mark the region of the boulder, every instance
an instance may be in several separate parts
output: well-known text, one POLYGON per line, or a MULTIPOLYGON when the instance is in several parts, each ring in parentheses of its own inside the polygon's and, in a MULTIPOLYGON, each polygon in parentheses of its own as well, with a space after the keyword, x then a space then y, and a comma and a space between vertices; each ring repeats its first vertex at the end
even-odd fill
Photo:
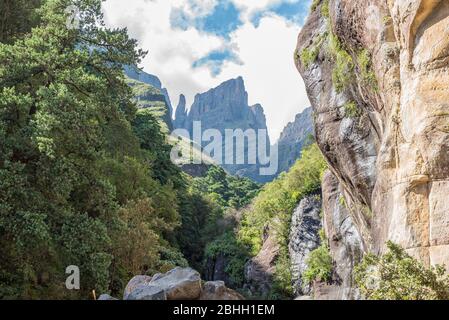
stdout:
POLYGON ((164 289, 156 285, 154 285, 147 283, 143 283, 141 284, 140 284, 132 290, 125 300, 167 300, 167 297, 165 292, 164 289))
POLYGON ((200 297, 200 300, 229 300, 227 301, 236 300, 244 300, 244 297, 235 291, 230 289, 226 287, 224 281, 211 281, 204 284, 203 290, 200 297))
POLYGON ((168 300, 195 300, 199 298, 201 294, 201 279, 200 274, 196 271, 190 268, 182 268, 178 267, 170 271, 165 274, 158 276, 157 279, 153 279, 150 283, 150 285, 159 288, 165 292, 168 300))
MULTIPOLYGON (((226 287, 224 281, 206 282, 203 289, 200 274, 196 271, 190 268, 182 268, 178 267, 164 274, 158 273, 151 277, 141 275, 133 277, 127 285, 124 293, 123 300, 244 300, 244 297, 238 293, 226 287)), ((100 296, 99 300, 118 300, 105 294, 100 296)))
POLYGON ((96 300, 101 301, 110 301, 119 300, 107 294, 103 294, 96 300))
POLYGON ((126 300, 131 292, 135 290, 139 285, 144 284, 149 284, 152 279, 153 278, 145 275, 137 275, 130 280, 126 287, 124 291, 123 299, 126 300))

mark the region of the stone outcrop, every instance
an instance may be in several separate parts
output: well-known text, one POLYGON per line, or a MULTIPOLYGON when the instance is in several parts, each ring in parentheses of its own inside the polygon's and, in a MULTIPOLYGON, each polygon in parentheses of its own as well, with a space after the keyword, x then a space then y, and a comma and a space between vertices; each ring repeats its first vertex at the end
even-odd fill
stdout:
POLYGON ((224 281, 211 281, 205 283, 199 300, 225 300, 229 301, 236 300, 244 300, 244 297, 238 293, 226 287, 224 281))
POLYGON ((260 297, 264 298, 268 296, 271 290, 273 283, 273 277, 275 270, 275 264, 279 254, 279 247, 274 232, 265 229, 264 236, 264 240, 263 245, 258 255, 251 259, 245 266, 245 284, 244 289, 248 291, 251 296, 260 297))
POLYGON ((176 110, 174 124, 174 128, 184 128, 188 125, 186 123, 188 119, 188 112, 186 108, 186 99, 185 97, 182 93, 179 98, 179 102, 177 107, 176 110))
POLYGON ((313 292, 315 299, 348 300, 360 299, 360 295, 355 285, 353 278, 353 267, 359 263, 363 255, 364 250, 361 238, 356 227, 345 202, 344 193, 336 177, 328 170, 323 179, 322 189, 323 197, 323 225, 334 264, 332 279, 329 283, 315 283, 313 292))
MULTIPOLYGON (((176 129, 185 129, 188 133, 190 139, 194 140, 193 127, 195 122, 200 122, 202 134, 209 129, 217 129, 221 134, 223 147, 220 165, 231 174, 248 177, 259 182, 267 182, 271 177, 259 176, 259 162, 252 164, 248 162, 248 144, 245 142, 245 153, 236 155, 235 144, 234 147, 234 161, 229 164, 225 157, 226 153, 230 154, 231 149, 226 150, 225 143, 226 130, 229 129, 233 130, 240 129, 244 132, 249 129, 257 130, 261 129, 265 130, 266 145, 269 146, 270 142, 267 131, 266 120, 262 106, 258 104, 251 106, 248 105, 248 94, 245 89, 244 80, 240 77, 229 80, 214 88, 204 93, 196 95, 189 112, 186 111, 185 100, 182 96, 176 113, 175 126, 176 129)), ((202 141, 203 148, 210 144, 212 141, 202 141)), ((257 141, 250 140, 254 143, 257 141)))
MULTIPOLYGON (((156 274, 151 277, 143 275, 139 275, 132 278, 125 288, 123 296, 123 300, 244 300, 244 297, 238 293, 226 287, 224 282, 220 281, 211 282, 207 282, 203 284, 199 273, 191 268, 182 268, 178 267, 164 274, 156 274)), ((98 300, 118 300, 106 294, 102 294, 98 300)))
POLYGON ((289 251, 291 263, 292 276, 294 292, 295 296, 311 295, 311 287, 304 284, 302 280, 302 274, 307 268, 307 260, 309 253, 319 247, 321 242, 319 232, 322 227, 321 219, 320 215, 321 211, 321 200, 319 196, 310 195, 301 200, 301 201, 293 213, 292 217, 289 241, 289 251))
POLYGON ((125 288, 123 298, 125 300, 127 300, 130 294, 140 285, 145 285, 150 283, 152 279, 153 278, 145 275, 137 275, 130 280, 125 288))
POLYGON ((288 171, 293 164, 299 159, 303 148, 309 141, 310 137, 314 134, 313 115, 313 110, 311 107, 306 109, 301 113, 296 115, 295 120, 286 126, 281 134, 277 144, 279 155, 279 168, 278 173, 284 172, 288 171))
MULTIPOLYGON (((316 139, 330 166, 335 182, 330 177, 324 200, 328 207, 325 211, 327 232, 340 241, 331 246, 335 260, 341 260, 347 271, 342 271, 342 279, 351 266, 360 249, 378 254, 384 251, 386 241, 391 240, 428 265, 449 263, 449 120, 449 2, 445 0, 377 0, 365 1, 321 0, 309 17, 299 36, 295 59, 297 67, 305 81, 308 94, 314 110, 316 139), (353 226, 344 226, 350 233, 332 224, 347 216, 353 226), (348 210, 334 204, 338 189, 348 210)), ((348 292, 337 295, 347 298, 354 295, 348 292)))

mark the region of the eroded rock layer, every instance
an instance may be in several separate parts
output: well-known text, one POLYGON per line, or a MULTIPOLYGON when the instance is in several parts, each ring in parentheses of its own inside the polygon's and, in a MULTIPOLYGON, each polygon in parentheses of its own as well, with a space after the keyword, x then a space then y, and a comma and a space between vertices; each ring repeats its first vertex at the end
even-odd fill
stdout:
MULTIPOLYGON (((411 254, 427 264, 449 264, 449 140, 449 0, 374 0, 360 1, 338 0, 321 0, 311 14, 299 36, 295 62, 304 79, 316 117, 315 129, 317 140, 339 184, 364 250, 379 253, 383 251, 387 240, 391 240, 405 248, 411 254)), ((333 214, 331 209, 326 215, 333 214)))

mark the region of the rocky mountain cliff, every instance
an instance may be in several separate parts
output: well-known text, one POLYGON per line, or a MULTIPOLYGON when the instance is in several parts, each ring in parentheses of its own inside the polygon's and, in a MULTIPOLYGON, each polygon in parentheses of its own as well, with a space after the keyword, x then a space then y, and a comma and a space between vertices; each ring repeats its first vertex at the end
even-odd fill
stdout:
POLYGON ((323 188, 325 227, 334 259, 343 282, 339 287, 329 287, 323 285, 315 289, 318 294, 348 298, 356 297, 351 288, 350 271, 362 252, 380 253, 384 251, 386 241, 391 240, 428 265, 449 263, 449 132, 449 2, 445 0, 379 0, 361 1, 324 0, 316 1, 313 10, 299 36, 295 59, 297 67, 305 81, 309 97, 316 115, 315 129, 317 141, 330 166, 330 172, 326 177, 323 188))
POLYGON ((161 90, 152 85, 128 78, 128 84, 132 87, 133 91, 137 104, 138 108, 143 109, 150 109, 152 114, 158 119, 161 126, 162 131, 167 134, 173 130, 173 125, 171 117, 171 113, 169 104, 168 104, 165 96, 161 90))
POLYGON ((165 97, 165 101, 167 105, 169 114, 168 115, 169 118, 172 119, 173 109, 169 95, 168 90, 164 88, 159 78, 156 76, 134 68, 129 67, 125 67, 124 71, 126 76, 141 83, 149 85, 155 88, 160 91, 163 96, 165 97))
POLYGON ((287 124, 280 136, 280 137, 277 143, 279 154, 279 173, 287 171, 299 158, 302 149, 309 140, 310 136, 314 134, 313 115, 313 109, 309 107, 295 117, 294 121, 287 124))
MULTIPOLYGON (((194 122, 201 122, 201 128, 202 132, 209 129, 216 129, 221 133, 223 143, 225 140, 225 131, 228 129, 240 129, 244 131, 251 129, 257 130, 262 129, 267 130, 266 120, 262 106, 258 104, 251 106, 248 105, 248 93, 246 92, 243 78, 239 78, 228 80, 217 87, 201 94, 197 94, 191 107, 188 113, 186 107, 185 97, 181 95, 179 105, 176 111, 175 126, 176 129, 186 129, 192 138, 194 122)), ((223 146, 222 165, 230 174, 248 177, 260 182, 266 181, 266 177, 259 176, 258 165, 248 164, 247 150, 248 146, 245 143, 245 159, 234 157, 233 164, 225 163, 225 146, 223 146), (237 164, 238 160, 244 161, 245 164, 237 164)), ((207 146, 210 142, 202 142, 202 147, 207 146)), ((269 138, 267 133, 266 136, 267 145, 269 145, 269 138)))

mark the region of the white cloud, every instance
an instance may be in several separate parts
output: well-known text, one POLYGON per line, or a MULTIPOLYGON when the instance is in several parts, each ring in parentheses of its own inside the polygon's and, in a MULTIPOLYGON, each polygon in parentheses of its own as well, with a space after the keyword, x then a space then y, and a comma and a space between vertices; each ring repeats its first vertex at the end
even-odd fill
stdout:
POLYGON ((115 27, 128 27, 130 34, 138 40, 141 47, 149 52, 143 63, 144 71, 157 75, 168 90, 175 107, 180 93, 186 94, 188 106, 193 102, 194 95, 208 90, 231 78, 243 76, 249 94, 250 104, 261 103, 265 111, 272 140, 277 139, 281 131, 288 121, 292 121, 295 115, 309 105, 303 83, 294 66, 293 57, 299 26, 289 23, 281 17, 273 15, 262 18, 257 29, 247 19, 250 11, 259 10, 280 0, 231 0, 243 10, 244 24, 230 35, 230 40, 226 41, 222 38, 201 32, 193 28, 187 30, 173 29, 170 24, 171 9, 180 7, 202 14, 212 9, 216 0, 135 0, 131 1, 107 0, 104 4, 105 17, 108 25, 115 27), (197 68, 192 67, 193 63, 213 51, 225 47, 234 47, 243 65, 225 61, 222 72, 214 78, 207 65, 197 68), (195 3, 199 5, 193 7, 187 3, 195 3))

